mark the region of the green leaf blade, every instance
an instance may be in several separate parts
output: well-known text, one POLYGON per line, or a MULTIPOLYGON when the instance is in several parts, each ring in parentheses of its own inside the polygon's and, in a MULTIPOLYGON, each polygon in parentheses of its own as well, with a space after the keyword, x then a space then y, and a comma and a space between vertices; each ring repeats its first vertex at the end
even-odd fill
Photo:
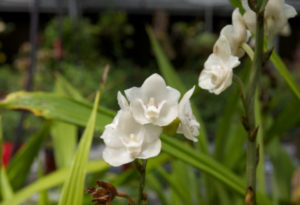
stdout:
POLYGON ((71 204, 76 205, 81 205, 83 198, 84 182, 86 171, 86 166, 88 162, 88 158, 92 141, 95 125, 97 114, 98 106, 100 98, 100 92, 97 93, 93 109, 85 130, 83 134, 78 148, 74 157, 74 160, 72 164, 70 173, 64 185, 62 190, 62 194, 60 198, 59 205, 71 204))

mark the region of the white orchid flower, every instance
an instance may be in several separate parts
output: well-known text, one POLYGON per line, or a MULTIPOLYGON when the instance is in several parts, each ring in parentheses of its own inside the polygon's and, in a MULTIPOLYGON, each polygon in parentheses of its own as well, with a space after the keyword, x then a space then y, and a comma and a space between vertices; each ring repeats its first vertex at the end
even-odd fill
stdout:
POLYGON ((199 129, 200 125, 193 114, 190 102, 190 99, 194 91, 195 87, 194 85, 190 90, 185 93, 181 100, 179 104, 179 112, 178 117, 180 121, 180 123, 177 130, 177 133, 183 134, 186 138, 195 142, 196 142, 199 140, 195 137, 199 135, 199 129))
POLYGON ((227 39, 224 35, 220 35, 219 39, 217 41, 214 46, 214 52, 208 58, 204 65, 204 68, 201 73, 199 77, 199 87, 206 89, 211 92, 217 95, 224 91, 227 87, 231 85, 232 82, 233 68, 240 64, 238 57, 232 56, 230 47, 229 43, 227 39))
POLYGON ((150 124, 146 125, 142 125, 138 123, 134 120, 131 111, 130 113, 129 105, 125 97, 118 91, 118 100, 121 110, 119 111, 111 124, 105 126, 105 129, 101 137, 103 139, 106 146, 103 152, 103 159, 108 163, 113 166, 119 166, 133 161, 137 158, 141 159, 145 159, 156 156, 160 153, 161 147, 161 142, 159 138, 162 131, 162 128, 150 124))
POLYGON ((177 117, 178 113, 177 107, 180 94, 177 90, 166 85, 165 81, 161 76, 157 74, 153 74, 144 81, 143 85, 139 88, 135 87, 125 90, 126 96, 130 102, 130 109, 132 113, 134 118, 138 123, 143 124, 148 124, 150 123, 159 126, 165 126, 169 124, 177 117))
POLYGON ((245 52, 244 51, 241 47, 242 44, 248 41, 250 34, 246 27, 244 20, 241 14, 240 15, 239 8, 235 9, 232 15, 232 25, 228 25, 224 27, 221 31, 221 35, 223 35, 228 39, 230 46, 232 55, 235 56, 241 57, 243 56, 245 52))
MULTIPOLYGON (((288 19, 296 16, 297 14, 295 8, 285 3, 285 0, 269 0, 265 8, 264 19, 265 17, 265 23, 264 28, 267 35, 271 35, 282 34, 287 35, 288 27, 288 19)), ((256 27, 256 16, 255 12, 250 9, 247 0, 242 0, 243 7, 245 10, 243 17, 247 26, 251 32, 255 33, 256 27)))

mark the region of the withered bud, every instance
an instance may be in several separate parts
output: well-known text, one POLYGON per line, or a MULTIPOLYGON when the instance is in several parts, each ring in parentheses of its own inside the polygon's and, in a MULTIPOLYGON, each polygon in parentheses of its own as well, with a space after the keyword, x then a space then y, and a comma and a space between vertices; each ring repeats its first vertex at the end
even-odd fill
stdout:
POLYGON ((98 180, 96 182, 99 187, 100 188, 96 188, 94 187, 86 189, 86 192, 90 194, 93 198, 92 202, 95 202, 95 205, 110 205, 112 201, 116 196, 117 195, 117 191, 115 187, 112 185, 102 181, 98 180))

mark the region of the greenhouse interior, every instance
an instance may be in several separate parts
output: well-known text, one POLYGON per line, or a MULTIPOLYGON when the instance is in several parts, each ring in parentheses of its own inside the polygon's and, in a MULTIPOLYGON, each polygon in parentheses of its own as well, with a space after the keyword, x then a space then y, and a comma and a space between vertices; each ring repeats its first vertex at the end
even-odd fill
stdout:
POLYGON ((64 0, 0 0, 0 205, 185 205, 300 205, 300 0, 64 0))

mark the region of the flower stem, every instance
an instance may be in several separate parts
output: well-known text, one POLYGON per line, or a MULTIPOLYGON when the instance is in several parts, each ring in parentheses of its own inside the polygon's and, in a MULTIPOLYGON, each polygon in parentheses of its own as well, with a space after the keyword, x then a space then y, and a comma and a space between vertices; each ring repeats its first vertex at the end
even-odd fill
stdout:
POLYGON ((137 205, 142 205, 142 203, 144 200, 145 199, 144 194, 145 181, 146 175, 146 168, 147 160, 136 160, 135 163, 137 171, 140 173, 139 189, 138 196, 137 205))
POLYGON ((246 52, 250 59, 253 61, 254 55, 254 53, 252 49, 247 43, 243 43, 242 45, 242 49, 246 52))
POLYGON ((246 117, 245 115, 244 126, 248 133, 247 148, 246 178, 247 182, 246 183, 247 187, 245 199, 245 205, 256 205, 256 196, 255 192, 256 188, 256 176, 257 158, 256 137, 258 129, 256 126, 255 119, 254 104, 255 94, 260 75, 263 65, 263 61, 264 27, 264 11, 260 11, 256 13, 256 43, 253 64, 253 68, 250 75, 249 82, 246 94, 245 111, 246 117))

